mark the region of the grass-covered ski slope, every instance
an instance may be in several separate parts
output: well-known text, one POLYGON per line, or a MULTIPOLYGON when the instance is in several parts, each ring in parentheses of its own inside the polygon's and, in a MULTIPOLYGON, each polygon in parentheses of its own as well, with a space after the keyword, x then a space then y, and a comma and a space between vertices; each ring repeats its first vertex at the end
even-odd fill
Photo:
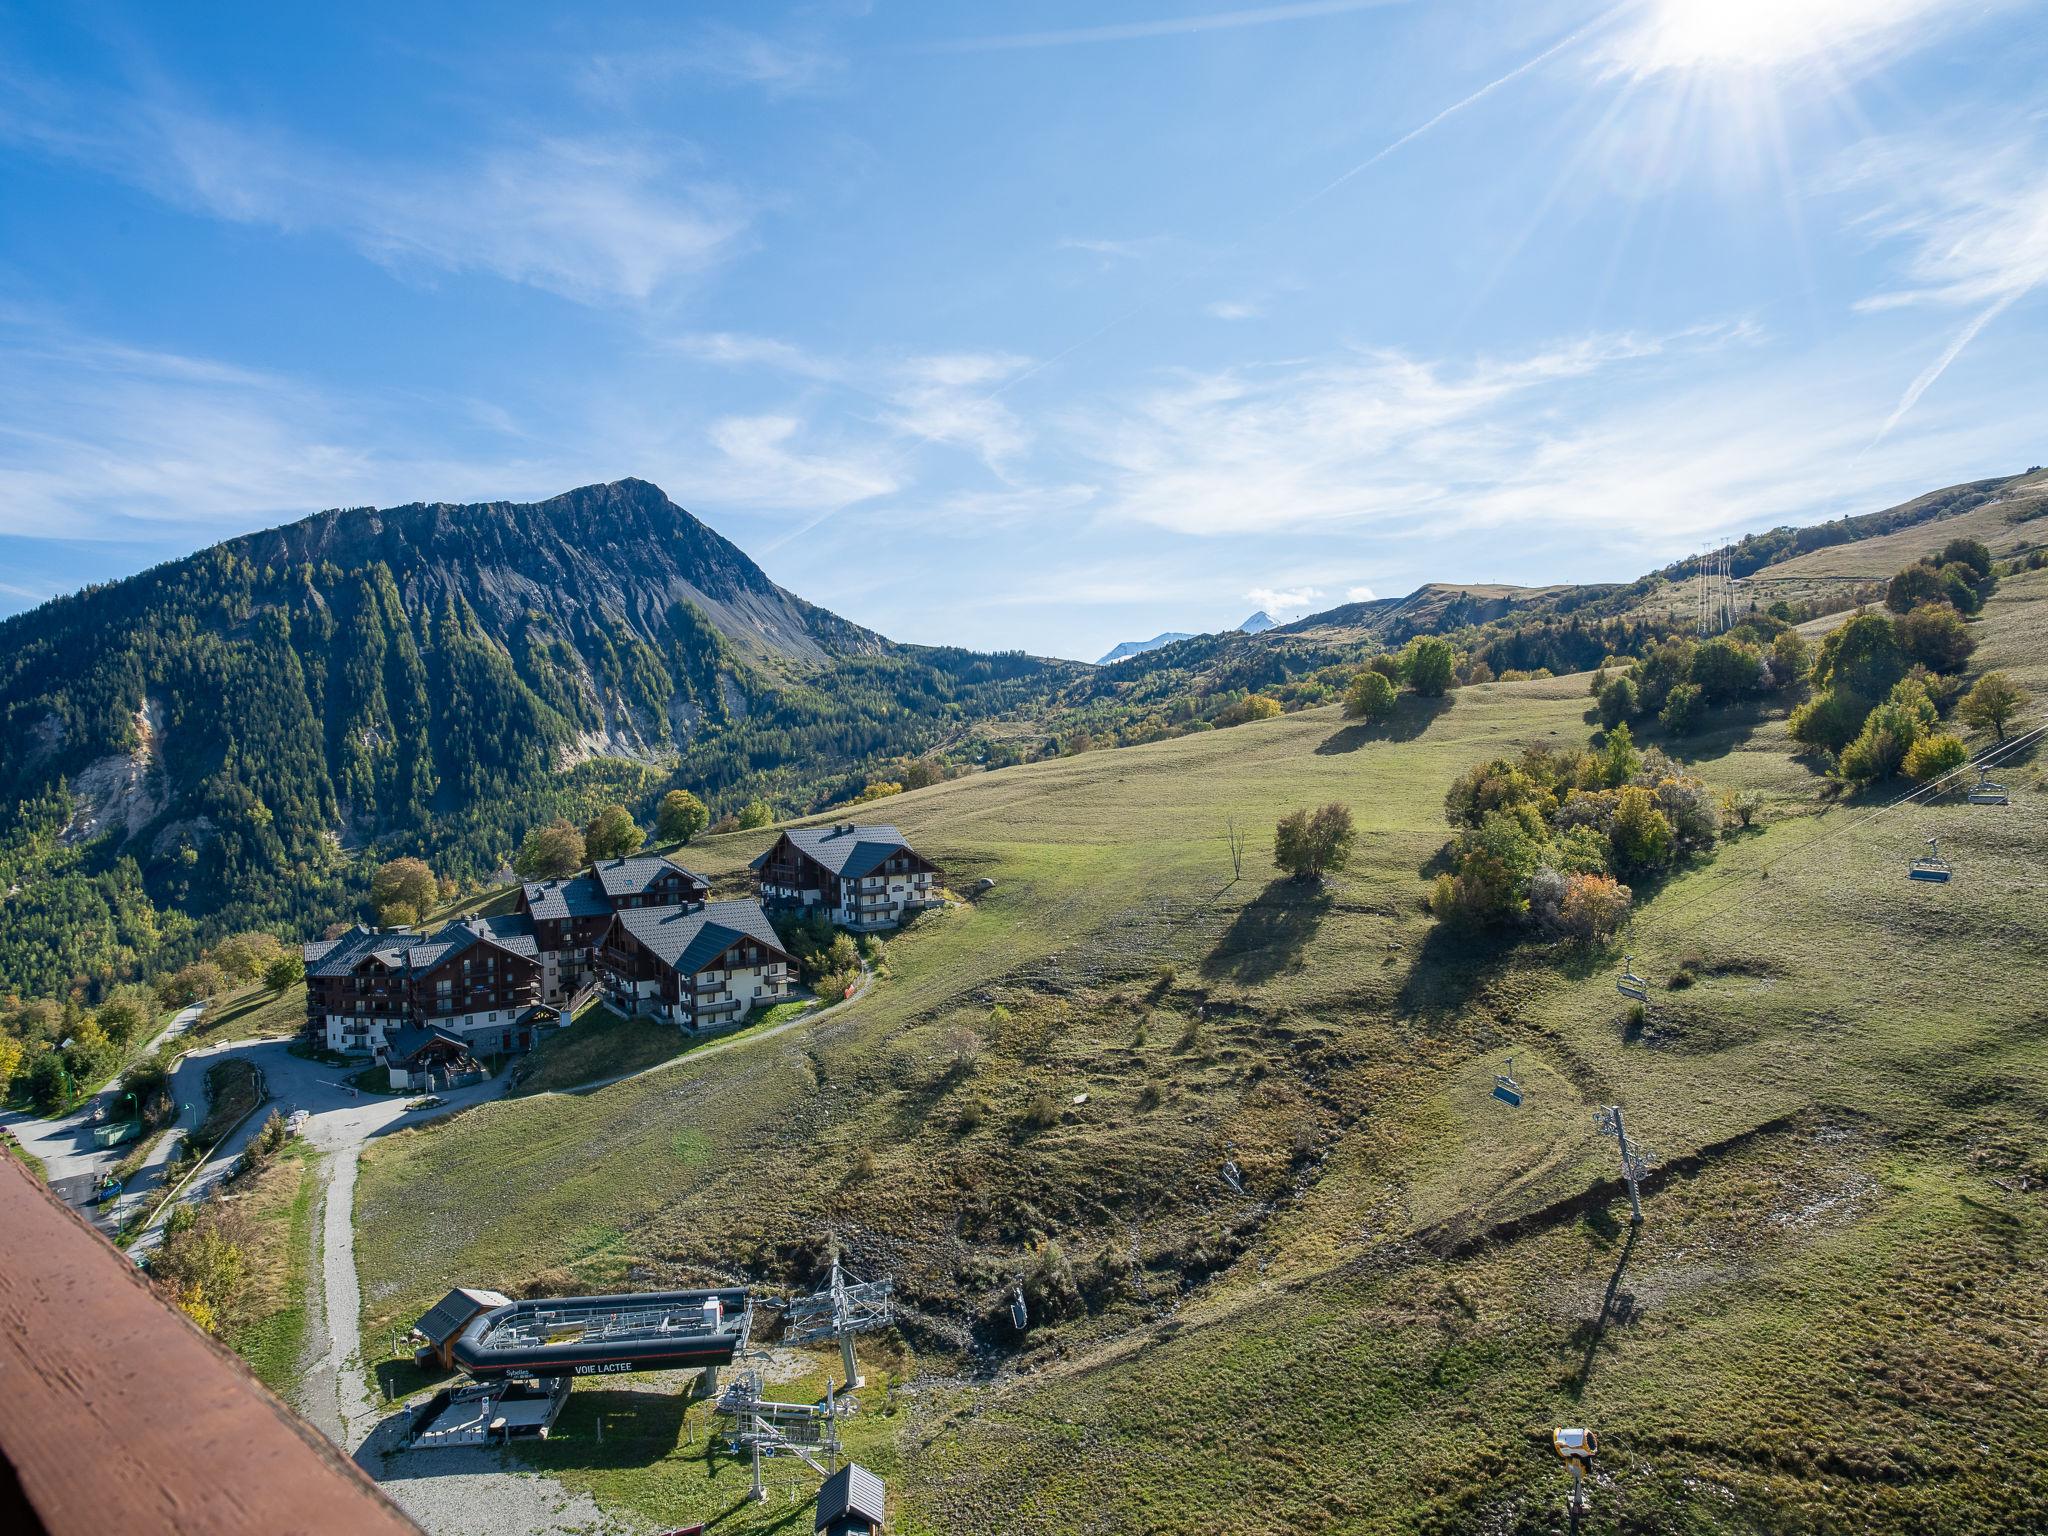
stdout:
MULTIPOLYGON (((1627 946, 1655 987, 1648 1028, 1630 1032, 1612 982, 1620 955, 1585 961, 1446 940, 1420 910, 1449 779, 1475 759, 1534 741, 1585 741, 1584 678, 1483 686, 1369 731, 1324 711, 964 780, 890 801, 887 812, 964 887, 986 873, 995 892, 892 943, 886 981, 830 1022, 586 1096, 494 1105, 372 1148, 358 1199, 367 1337, 414 1314, 450 1283, 566 1286, 733 1271, 797 1277, 835 1230, 856 1269, 896 1273, 931 1382, 873 1458, 917 1531, 1549 1531, 1563 1483, 1544 1439, 1553 1422, 1591 1422, 1607 1447, 1591 1531, 2034 1531, 2048 1524, 2048 797, 2037 758, 2007 770, 2011 808, 1826 809, 1773 716, 1731 722, 1688 747, 1710 782, 1768 792, 1767 823, 1642 905, 1627 946), (1323 897, 1270 881, 1269 832, 1280 811, 1336 797, 1359 817, 1360 854, 1323 897), (1001 1317, 1004 1292, 1050 1237, 1093 1307, 1017 1340, 1001 1317), (1664 1164, 1634 1244, 1592 1108, 1617 1100, 1664 1164), (1908 885, 1904 865, 1932 834, 1959 869, 1948 888, 1908 885), (1253 830, 1243 879, 1233 884, 1223 826, 1233 814, 1253 830), (1512 1111, 1487 1092, 1510 1051, 1528 1099, 1512 1111), (1226 1155, 1245 1171, 1244 1197, 1217 1175, 1226 1155)), ((1978 668, 2004 666, 2048 702, 2048 575, 2010 577, 1980 623, 1978 668)), ((652 1518, 705 1518, 728 1509, 737 1485, 680 1456, 674 1472, 592 1480, 652 1518)), ((715 873, 740 867, 761 836, 709 840, 688 856, 715 873)))

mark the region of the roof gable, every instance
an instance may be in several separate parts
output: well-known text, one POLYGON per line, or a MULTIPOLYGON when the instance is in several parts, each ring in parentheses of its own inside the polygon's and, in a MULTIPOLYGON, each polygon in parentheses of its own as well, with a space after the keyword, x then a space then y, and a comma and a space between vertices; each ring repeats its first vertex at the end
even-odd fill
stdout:
POLYGON ((660 961, 678 972, 689 974, 701 970, 741 939, 752 939, 785 960, 789 958, 758 900, 738 900, 683 907, 629 909, 618 913, 614 921, 660 961))
MULTIPOLYGON (((781 835, 799 852, 840 878, 860 878, 870 873, 897 852, 914 853, 900 831, 892 825, 864 825, 841 823, 829 827, 788 829, 781 835)), ((753 860, 753 867, 760 868, 769 860, 768 852, 753 860)))
POLYGON ((645 894, 658 883, 669 877, 679 877, 684 883, 708 889, 708 881, 663 855, 636 855, 595 863, 591 872, 604 896, 615 902, 626 896, 645 894))

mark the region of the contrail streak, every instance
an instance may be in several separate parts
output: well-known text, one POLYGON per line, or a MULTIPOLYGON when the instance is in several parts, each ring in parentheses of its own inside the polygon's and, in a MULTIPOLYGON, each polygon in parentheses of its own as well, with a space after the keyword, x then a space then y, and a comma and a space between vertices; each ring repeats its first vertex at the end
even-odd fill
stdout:
POLYGON ((1871 440, 1865 451, 1877 445, 1914 407, 1925 393, 1957 359, 1990 322, 2030 291, 2030 286, 2005 294, 1968 322, 1935 360, 1910 383, 1892 412, 1871 440))
POLYGON ((1150 21, 1027 33, 965 38, 931 45, 927 52, 959 53, 1044 48, 1188 35, 1335 15, 1402 3, 1406 0, 1300 0, 1296 3, 1150 21))

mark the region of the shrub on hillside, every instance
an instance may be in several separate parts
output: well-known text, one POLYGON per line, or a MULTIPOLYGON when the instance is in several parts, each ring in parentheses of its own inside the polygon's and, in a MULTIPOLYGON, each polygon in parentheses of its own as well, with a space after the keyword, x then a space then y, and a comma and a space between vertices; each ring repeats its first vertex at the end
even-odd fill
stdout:
POLYGON ((1895 685, 1885 702, 1870 712, 1857 738, 1841 752, 1837 772, 1849 783, 1862 785, 1881 781, 1900 773, 1912 748, 1935 726, 1938 714, 1925 686, 1917 679, 1907 678, 1895 685))
POLYGON ((1356 837, 1350 809, 1334 802, 1313 811, 1299 809, 1282 818, 1276 829, 1274 860, 1277 866, 1299 880, 1318 880, 1326 873, 1341 870, 1347 863, 1356 837))
POLYGON ((1429 906, 1440 918, 1467 926, 1496 926, 1525 922, 1554 935, 1592 940, 1611 932, 1626 913, 1630 890, 1612 877, 1619 872, 1653 872, 1716 842, 1721 822, 1719 806, 1706 786, 1656 751, 1638 752, 1623 725, 1610 732, 1605 750, 1564 753, 1540 747, 1477 765, 1455 781, 1445 798, 1446 818, 1460 834, 1447 853, 1452 867, 1434 885, 1429 906))
POLYGON ((1638 689, 1632 677, 1625 673, 1610 678, 1601 686, 1596 697, 1597 718, 1602 726, 1611 729, 1634 717, 1639 707, 1638 689))
POLYGON ((1946 599, 1947 589, 1940 572, 1931 561, 1923 561, 1907 567, 1891 578, 1887 586, 1885 601, 1887 607, 1897 614, 1904 615, 1920 604, 1946 599))
POLYGON ((2026 708, 2029 698, 2027 692, 2002 672, 1994 671, 1983 675, 1957 708, 1960 718, 1976 729, 1993 731, 2001 742, 2005 739, 2007 725, 2026 708))
POLYGON ((1770 661, 1771 677, 1778 687, 1793 687, 1804 681, 1810 672, 1812 664, 1810 648, 1805 639, 1797 630, 1788 628, 1777 634, 1772 641, 1770 661))
POLYGON ((585 857, 592 861, 620 858, 636 853, 645 845, 645 835, 625 805, 613 804, 602 809, 588 824, 584 833, 585 857))
POLYGON ((1961 737, 1949 732, 1932 732, 1920 738, 1906 754, 1903 765, 1906 775, 1917 782, 1925 783, 1945 776, 1965 766, 1969 760, 1968 750, 1961 737))
POLYGON ((1397 697, 1393 683, 1381 672, 1364 668, 1354 676, 1346 691, 1344 713, 1348 717, 1374 723, 1389 717, 1395 708, 1397 697))
POLYGON ((1666 730, 1675 735, 1689 734, 1698 722, 1702 706, 1703 692, 1699 685, 1687 681, 1670 689, 1659 718, 1666 730))
POLYGON ((227 979, 219 966, 210 961, 200 960, 189 964, 168 976, 159 978, 154 985, 161 1000, 167 1008, 179 1009, 220 996, 227 988, 227 979))
POLYGON ((1960 671, 1975 650, 1976 641, 1955 608, 1946 602, 1930 602, 1918 606, 1895 622, 1901 649, 1910 660, 1939 674, 1960 671))
POLYGON ((1411 638, 1401 653, 1402 673, 1411 688, 1418 694, 1427 697, 1441 696, 1451 687, 1456 675, 1457 652, 1449 641, 1433 636, 1411 638))
POLYGON ((1278 700, 1262 694, 1250 694, 1222 708, 1213 718, 1218 727, 1230 727, 1253 721, 1278 717, 1284 711, 1278 700))

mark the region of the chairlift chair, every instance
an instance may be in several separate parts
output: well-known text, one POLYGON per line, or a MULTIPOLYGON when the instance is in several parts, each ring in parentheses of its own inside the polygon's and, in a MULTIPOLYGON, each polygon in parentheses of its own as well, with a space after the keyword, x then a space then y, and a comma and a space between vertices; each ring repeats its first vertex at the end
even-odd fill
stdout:
POLYGON ((1504 1071, 1496 1074, 1492 1096, 1512 1107, 1518 1106, 1524 1101, 1520 1083, 1513 1074, 1513 1058, 1509 1057, 1504 1071))
POLYGON ((1980 779, 1968 792, 1968 802, 1974 805, 2004 806, 2010 804, 2008 788, 2003 784, 1992 780, 1987 769, 1980 769, 1980 779))
POLYGON ((1644 979, 1633 973, 1633 956, 1625 956, 1625 965, 1624 974, 1616 981, 1617 989, 1620 994, 1638 1002, 1647 1003, 1649 997, 1647 984, 1644 979))
POLYGON ((1929 838, 1928 842, 1929 854, 1913 861, 1908 873, 1909 879, 1922 882, 1947 883, 1952 879, 1953 869, 1949 862, 1940 857, 1937 840, 1929 838))

